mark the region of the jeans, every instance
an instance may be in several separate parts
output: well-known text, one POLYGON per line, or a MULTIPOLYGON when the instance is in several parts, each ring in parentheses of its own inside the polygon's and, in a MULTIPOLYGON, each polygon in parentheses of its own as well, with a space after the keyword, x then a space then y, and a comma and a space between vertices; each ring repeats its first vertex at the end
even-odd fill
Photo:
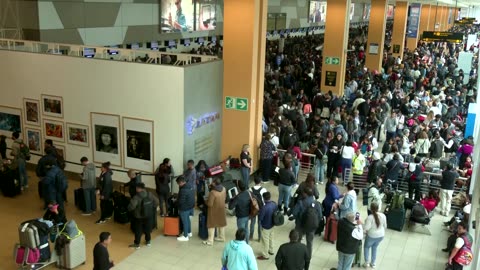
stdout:
POLYGON ((237 217, 237 229, 244 229, 246 233, 246 237, 245 241, 246 241, 248 245, 249 241, 249 233, 248 224, 249 218, 248 216, 246 217, 240 217, 242 218, 237 217))
POLYGON ((247 188, 249 187, 249 180, 250 172, 250 168, 244 167, 242 165, 241 170, 242 180, 244 181, 246 189, 247 188))
POLYGON ((94 211, 96 211, 96 199, 95 188, 85 188, 87 189, 83 189, 85 202, 85 213, 90 213, 94 211))
POLYGON ((270 228, 272 229, 268 229, 262 228, 261 240, 262 246, 262 256, 269 259, 270 253, 274 253, 274 227, 270 228))
POLYGON ((23 159, 17 159, 18 166, 20 177, 21 186, 23 187, 28 186, 28 177, 26 167, 26 161, 23 159))
POLYGON ((311 232, 304 232, 300 226, 296 225, 296 227, 295 229, 299 232, 301 232, 301 236, 302 240, 304 235, 306 238, 306 242, 307 250, 311 258, 312 254, 313 244, 313 242, 315 231, 311 232))
POLYGON ((349 180, 345 178, 345 169, 351 169, 352 165, 352 159, 347 159, 343 158, 341 159, 341 163, 342 173, 343 183, 347 183, 348 181, 349 180))
POLYGON ((377 253, 377 249, 380 243, 383 239, 383 237, 376 238, 372 238, 367 235, 366 238, 364 245, 364 256, 365 262, 369 262, 369 250, 371 247, 371 264, 375 264, 376 260, 377 253))
POLYGON ((451 207, 451 203, 453 194, 453 190, 451 190, 441 189, 440 192, 441 204, 440 202, 441 209, 440 207, 441 212, 446 214, 447 216, 450 211, 451 207))
POLYGON ((191 223, 190 216, 193 216, 194 212, 194 210, 193 208, 188 210, 183 211, 179 211, 179 215, 182 223, 183 233, 184 237, 188 237, 188 234, 191 233, 191 223))
MULTIPOLYGON (((257 216, 253 217, 252 216, 250 223, 250 237, 252 237, 254 236, 255 226, 257 220, 257 216)), ((262 235, 260 221, 259 221, 257 226, 258 228, 258 239, 260 240, 262 237, 262 235)))
POLYGON ((159 200, 160 215, 167 215, 168 213, 169 205, 168 201, 169 193, 171 193, 167 190, 163 191, 163 190, 161 191, 157 191, 157 193, 159 200))
POLYGON ((271 173, 273 164, 273 159, 263 159, 261 160, 262 174, 262 178, 263 182, 266 182, 270 180, 271 173))
POLYGON ((320 159, 316 159, 315 166, 315 181, 316 179, 317 183, 319 182, 324 182, 325 172, 326 163, 325 165, 320 159))
POLYGON ((289 201, 290 199, 292 186, 290 186, 284 185, 279 183, 278 186, 279 196, 278 203, 278 207, 281 207, 282 203, 284 203, 284 207, 285 209, 289 207, 289 201))
POLYGON ((135 246, 140 244, 142 234, 144 233, 146 242, 149 242, 151 239, 152 224, 151 220, 153 219, 149 218, 141 219, 135 218, 134 221, 134 228, 135 238, 134 242, 135 246))
POLYGON ((108 218, 112 217, 113 213, 113 204, 112 200, 100 200, 101 216, 100 220, 104 220, 107 218, 108 218))
POLYGON ((294 163, 292 169, 296 180, 298 180, 298 176, 300 167, 300 163, 298 160, 298 165, 294 165, 294 163))
POLYGON ((350 270, 355 257, 355 254, 346 254, 339 251, 338 254, 338 263, 337 270, 350 270))
POLYGON ((392 132, 387 131, 386 134, 386 141, 385 141, 387 144, 390 138, 395 138, 396 134, 396 131, 392 132))

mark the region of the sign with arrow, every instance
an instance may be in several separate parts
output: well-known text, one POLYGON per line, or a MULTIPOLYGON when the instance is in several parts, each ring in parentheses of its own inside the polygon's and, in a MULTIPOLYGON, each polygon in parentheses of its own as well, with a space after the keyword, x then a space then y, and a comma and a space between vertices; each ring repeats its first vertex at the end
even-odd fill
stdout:
POLYGON ((226 96, 225 99, 225 109, 235 110, 244 111, 248 111, 248 99, 239 97, 226 96))
POLYGON ((325 64, 330 65, 339 65, 340 63, 340 58, 338 57, 325 57, 325 64))

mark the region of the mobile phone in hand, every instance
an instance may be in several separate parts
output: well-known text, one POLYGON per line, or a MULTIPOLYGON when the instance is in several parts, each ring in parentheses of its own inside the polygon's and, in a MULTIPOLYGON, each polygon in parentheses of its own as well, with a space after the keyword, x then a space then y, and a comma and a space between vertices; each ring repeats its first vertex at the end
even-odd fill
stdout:
POLYGON ((356 212, 355 219, 357 222, 360 218, 360 213, 358 212, 356 212))

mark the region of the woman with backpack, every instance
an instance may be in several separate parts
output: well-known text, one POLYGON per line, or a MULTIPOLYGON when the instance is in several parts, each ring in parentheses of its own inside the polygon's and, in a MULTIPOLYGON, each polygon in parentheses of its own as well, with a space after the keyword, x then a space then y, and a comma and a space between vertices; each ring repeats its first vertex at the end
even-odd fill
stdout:
POLYGON ((366 219, 364 227, 364 232, 366 232, 366 236, 364 246, 364 258, 365 262, 363 266, 366 267, 370 267, 374 268, 376 261, 377 249, 380 243, 383 239, 385 235, 385 231, 387 227, 386 217, 383 213, 379 212, 379 208, 377 203, 373 202, 370 205, 371 213, 366 219), (370 259, 370 249, 371 251, 371 262, 370 259))

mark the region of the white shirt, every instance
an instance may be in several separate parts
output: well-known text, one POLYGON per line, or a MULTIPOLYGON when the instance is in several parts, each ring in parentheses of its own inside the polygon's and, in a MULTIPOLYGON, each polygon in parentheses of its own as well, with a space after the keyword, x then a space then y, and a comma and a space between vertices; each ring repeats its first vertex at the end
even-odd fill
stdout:
POLYGON ((378 212, 377 214, 380 220, 380 225, 378 228, 375 222, 375 218, 374 218, 373 214, 370 215, 366 218, 365 223, 365 228, 364 228, 367 233, 368 236, 372 238, 377 238, 386 236, 385 235, 385 230, 387 227, 386 220, 386 216, 382 213, 378 212))
POLYGON ((362 240, 363 238, 364 231, 362 225, 360 224, 361 225, 356 225, 355 228, 352 232, 352 237, 358 240, 362 240))
POLYGON ((354 148, 350 146, 343 146, 342 154, 342 158, 347 159, 353 159, 353 155, 354 157, 355 152, 354 148))
POLYGON ((378 147, 378 142, 375 136, 373 134, 371 138, 371 142, 372 144, 371 146, 371 150, 376 150, 378 147))
POLYGON ((466 205, 465 205, 463 209, 462 209, 464 213, 469 214, 470 214, 471 210, 471 205, 470 203, 466 205))
POLYGON ((433 111, 434 115, 435 116, 439 114, 441 115, 441 109, 435 106, 432 106, 429 111, 429 112, 432 111, 433 111))
POLYGON ((275 135, 273 135, 270 140, 275 146, 276 147, 278 147, 279 143, 279 138, 275 135))
MULTIPOLYGON (((383 160, 386 164, 387 163, 391 160, 393 159, 394 155, 394 153, 389 153, 387 154, 386 154, 383 160)), ((402 155, 399 153, 397 153, 399 157, 399 161, 403 163, 404 159, 402 155)))

